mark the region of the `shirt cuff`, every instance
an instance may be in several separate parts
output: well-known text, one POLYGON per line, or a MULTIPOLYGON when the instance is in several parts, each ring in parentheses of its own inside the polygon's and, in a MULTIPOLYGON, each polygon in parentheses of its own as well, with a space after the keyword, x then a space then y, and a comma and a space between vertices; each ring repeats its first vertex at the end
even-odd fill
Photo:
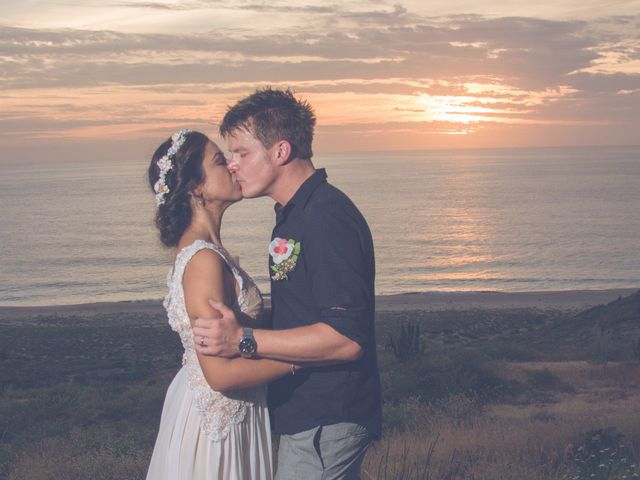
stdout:
POLYGON ((373 318, 367 319, 363 309, 353 308, 331 308, 320 311, 321 322, 325 323, 342 335, 357 343, 363 348, 369 343, 372 336, 372 332, 373 318))

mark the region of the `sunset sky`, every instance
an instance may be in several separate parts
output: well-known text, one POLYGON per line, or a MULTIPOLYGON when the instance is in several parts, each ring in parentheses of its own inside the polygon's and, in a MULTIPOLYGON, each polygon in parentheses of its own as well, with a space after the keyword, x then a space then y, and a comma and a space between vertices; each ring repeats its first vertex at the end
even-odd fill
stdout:
POLYGON ((545 1, 423 0, 358 0, 349 2, 196 0, 184 1, 92 0, 23 0, 19 2, 3 2, 0 29, 0 159, 18 156, 36 156, 82 146, 99 149, 116 143, 132 153, 184 126, 213 133, 227 105, 261 86, 290 87, 313 104, 317 114, 316 151, 624 144, 640 144, 640 1, 572 0, 545 1))

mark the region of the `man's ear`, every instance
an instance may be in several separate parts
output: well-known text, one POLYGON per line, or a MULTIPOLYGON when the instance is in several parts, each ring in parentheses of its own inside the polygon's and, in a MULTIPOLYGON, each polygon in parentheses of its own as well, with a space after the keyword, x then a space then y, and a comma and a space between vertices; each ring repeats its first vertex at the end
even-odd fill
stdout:
POLYGON ((292 152, 291 144, 285 140, 281 140, 276 142, 272 148, 274 148, 274 154, 275 160, 277 165, 283 165, 287 163, 292 160, 291 156, 292 152))

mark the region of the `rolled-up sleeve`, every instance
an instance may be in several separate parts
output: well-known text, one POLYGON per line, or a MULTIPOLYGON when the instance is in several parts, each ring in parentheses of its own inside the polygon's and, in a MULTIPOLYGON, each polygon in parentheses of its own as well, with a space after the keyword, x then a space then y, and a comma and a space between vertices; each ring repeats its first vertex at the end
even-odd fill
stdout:
POLYGON ((313 220, 307 223, 305 242, 301 249, 310 275, 313 301, 320 314, 321 321, 327 324, 341 334, 364 347, 373 339, 373 321, 371 257, 373 253, 369 251, 370 238, 365 238, 355 218, 350 215, 348 210, 327 202, 317 206, 307 213, 313 220))

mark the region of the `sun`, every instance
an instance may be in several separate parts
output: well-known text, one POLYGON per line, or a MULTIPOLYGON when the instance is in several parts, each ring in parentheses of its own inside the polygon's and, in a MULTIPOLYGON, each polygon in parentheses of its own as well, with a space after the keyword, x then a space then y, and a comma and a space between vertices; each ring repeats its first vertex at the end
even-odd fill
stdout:
POLYGON ((427 121, 446 122, 465 124, 469 124, 490 121, 495 121, 494 115, 500 112, 489 105, 497 100, 484 97, 480 98, 471 96, 457 96, 421 94, 417 100, 418 105, 424 108, 424 116, 427 121))

